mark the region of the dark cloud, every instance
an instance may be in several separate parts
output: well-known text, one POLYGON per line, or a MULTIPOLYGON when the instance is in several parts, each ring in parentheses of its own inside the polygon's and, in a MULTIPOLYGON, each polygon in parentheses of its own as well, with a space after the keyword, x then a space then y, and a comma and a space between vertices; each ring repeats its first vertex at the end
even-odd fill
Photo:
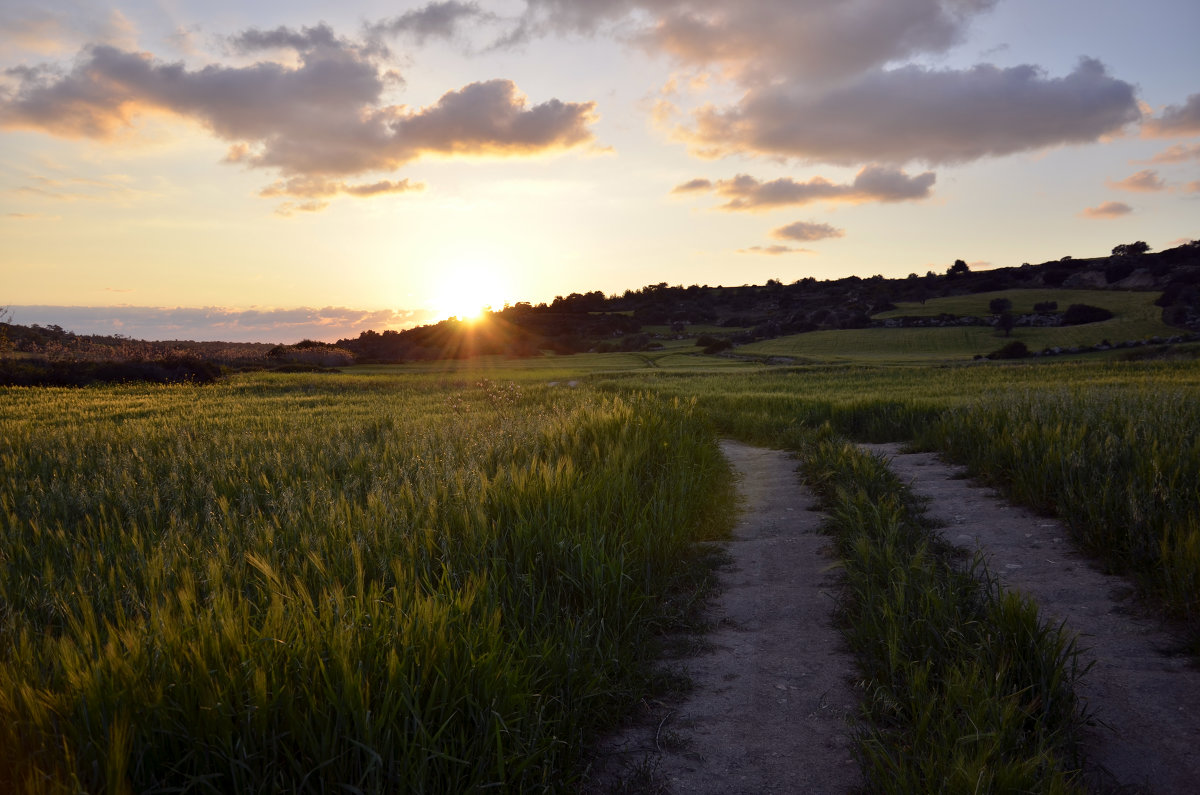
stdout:
POLYGON ((994 6, 996 0, 864 0, 836 3, 825 0, 547 0, 526 0, 527 11, 510 40, 520 40, 546 31, 588 33, 619 21, 629 37, 653 51, 665 53, 683 65, 700 68, 719 67, 737 80, 757 83, 785 76, 792 80, 842 78, 921 54, 944 52, 961 41, 972 19, 994 6))
POLYGON ((843 237, 845 232, 828 224, 798 221, 771 231, 771 237, 782 240, 791 240, 805 242, 811 242, 826 239, 843 237))
POLYGON ((496 15, 483 11, 476 2, 458 2, 450 0, 446 2, 431 2, 419 9, 409 11, 401 15, 370 24, 366 26, 367 35, 373 38, 385 36, 408 35, 420 44, 431 38, 450 39, 455 37, 465 22, 484 20, 494 20, 496 15))
POLYGON ((703 179, 695 179, 676 187, 674 193, 702 192, 710 190, 729 200, 719 208, 730 211, 762 211, 784 206, 799 206, 819 201, 853 203, 878 202, 894 202, 927 198, 937 177, 932 171, 911 177, 900 169, 874 165, 862 168, 851 184, 835 184, 822 177, 816 177, 805 182, 799 182, 787 177, 764 182, 743 173, 731 179, 713 182, 703 179))
POLYGON ((1047 78, 1032 66, 1002 68, 983 64, 966 71, 934 70, 913 66, 875 73, 820 94, 784 85, 749 91, 736 107, 724 110, 709 106, 695 113, 695 127, 681 132, 699 155, 714 157, 734 153, 753 153, 846 164, 864 161, 954 163, 1072 143, 1093 142, 1141 118, 1132 85, 1110 77, 1100 62, 1085 58, 1073 72, 1062 78, 1047 78))
POLYGON ((226 161, 275 170, 285 177, 329 178, 393 170, 424 155, 535 155, 571 148, 591 141, 596 103, 553 100, 532 106, 509 80, 478 82, 444 94, 434 106, 416 109, 380 103, 386 81, 370 54, 336 38, 326 25, 294 31, 286 28, 246 32, 237 40, 242 48, 288 46, 300 53, 298 66, 264 62, 238 67, 211 65, 192 71, 180 63, 165 63, 143 54, 100 45, 84 52, 71 70, 64 73, 45 68, 8 70, 18 87, 0 100, 0 126, 30 128, 63 137, 106 138, 131 125, 142 113, 165 112, 198 122, 232 144, 226 161))
POLYGON ((1084 218, 1099 219, 1109 219, 1118 218, 1132 213, 1134 208, 1122 202, 1112 201, 1108 201, 1096 206, 1087 208, 1080 213, 1084 218))
POLYGON ((1155 170, 1147 169, 1138 172, 1120 181, 1107 181, 1108 186, 1115 189, 1136 192, 1156 192, 1166 190, 1167 186, 1155 170))
POLYGON ((311 27, 303 27, 299 31, 283 26, 267 31, 256 29, 250 29, 234 36, 229 39, 231 46, 238 52, 246 54, 273 49, 291 49, 304 53, 318 48, 341 49, 347 48, 347 43, 338 37, 330 26, 324 23, 311 27))
POLYGON ((433 320, 433 312, 425 310, 365 310, 342 307, 314 307, 253 309, 242 310, 219 307, 151 307, 139 306, 93 307, 30 305, 11 307, 14 322, 24 324, 57 325, 80 334, 121 334, 138 339, 157 340, 214 340, 236 342, 294 342, 306 338, 331 341, 356 336, 363 330, 409 327, 433 320))
POLYGON ((1171 105, 1166 108, 1159 117, 1148 121, 1145 126, 1146 131, 1152 136, 1161 137, 1180 137, 1200 135, 1200 93, 1190 95, 1182 106, 1171 105))

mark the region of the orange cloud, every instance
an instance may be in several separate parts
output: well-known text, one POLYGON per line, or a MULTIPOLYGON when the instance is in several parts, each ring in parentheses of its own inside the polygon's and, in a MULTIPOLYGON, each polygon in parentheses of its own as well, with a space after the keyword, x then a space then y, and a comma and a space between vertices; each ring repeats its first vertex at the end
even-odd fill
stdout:
POLYGON ((1166 190, 1167 186, 1154 169, 1144 169, 1120 181, 1106 181, 1108 186, 1115 189, 1136 192, 1157 192, 1166 190))
POLYGON ((1159 117, 1148 121, 1144 127, 1145 132, 1152 137, 1176 137, 1200 135, 1200 93, 1189 95, 1183 105, 1174 105, 1166 107, 1159 117))
POLYGON ((1164 164, 1186 162, 1193 160, 1200 160, 1200 144, 1176 144, 1157 154, 1149 161, 1152 163, 1159 163, 1164 164))
POLYGON ((353 185, 345 182, 311 177, 293 177, 286 180, 279 180, 260 191, 259 195, 266 198, 286 196, 305 198, 320 198, 338 195, 347 195, 363 197, 423 190, 425 186, 421 183, 412 183, 407 179, 397 181, 383 180, 374 183, 353 185))
POLYGON ((1133 213, 1133 208, 1123 202, 1111 201, 1107 201, 1097 206, 1087 208, 1080 213, 1082 217, 1093 219, 1114 219, 1133 213))

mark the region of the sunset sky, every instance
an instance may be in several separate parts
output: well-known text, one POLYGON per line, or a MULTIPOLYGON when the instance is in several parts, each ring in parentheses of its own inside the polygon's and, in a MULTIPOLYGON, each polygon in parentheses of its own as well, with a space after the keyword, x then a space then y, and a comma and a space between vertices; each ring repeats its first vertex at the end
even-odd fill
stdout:
POLYGON ((726 285, 941 271, 960 257, 977 269, 1107 253, 1116 244, 1144 239, 1156 251, 1200 235, 1200 4, 1193 0, 537 0, 426 3, 190 0, 95 3, 85 0, 7 0, 0 8, 0 299, 15 321, 153 339, 326 340, 429 322, 483 303, 536 302, 598 289, 610 294, 653 283, 726 285))

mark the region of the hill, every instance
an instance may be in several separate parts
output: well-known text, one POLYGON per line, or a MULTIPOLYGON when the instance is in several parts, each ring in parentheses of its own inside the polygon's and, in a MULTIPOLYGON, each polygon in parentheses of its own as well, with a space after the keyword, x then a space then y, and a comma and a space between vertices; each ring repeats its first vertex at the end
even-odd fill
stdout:
POLYGON ((645 351, 684 341, 713 352, 735 345, 740 353, 760 355, 809 355, 838 358, 837 352, 878 350, 882 356, 910 350, 919 358, 982 355, 996 348, 994 329, 1004 313, 990 310, 992 299, 1010 300, 1013 326, 1033 351, 1174 336, 1200 331, 1200 240, 1157 253, 1147 252, 1144 242, 1117 246, 1110 257, 1061 260, 974 272, 960 259, 943 274, 910 275, 902 279, 848 277, 824 282, 809 277, 787 285, 773 279, 763 286, 672 286, 662 283, 608 297, 599 291, 557 297, 549 304, 516 303, 473 323, 450 320, 405 331, 364 332, 356 339, 339 339, 337 346, 353 352, 360 361, 405 362, 490 355, 529 357, 549 350, 557 353, 645 351), (1080 331, 1053 328, 1071 324, 1071 306, 1108 308, 1117 322, 1080 331), (868 333, 831 335, 849 330, 868 333), (936 329, 945 333, 913 333, 936 329))

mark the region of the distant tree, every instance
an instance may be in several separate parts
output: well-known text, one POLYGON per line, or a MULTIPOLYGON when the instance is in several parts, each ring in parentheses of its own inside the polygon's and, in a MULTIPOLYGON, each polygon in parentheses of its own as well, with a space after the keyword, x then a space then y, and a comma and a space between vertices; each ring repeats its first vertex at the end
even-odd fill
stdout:
POLYGON ((7 307, 0 307, 0 356, 8 351, 10 343, 8 337, 8 325, 11 319, 11 310, 7 307))
POLYGON ((1010 336, 1016 322, 1016 316, 1010 311, 1002 311, 999 315, 997 325, 1004 333, 1006 337, 1010 336))
POLYGON ((1116 245, 1112 250, 1112 256, 1117 257, 1130 257, 1143 255, 1149 252, 1150 247, 1145 241, 1137 241, 1133 243, 1116 245))
POLYGON ((1003 313, 1008 312, 1012 309, 1012 301, 1007 298, 994 298, 989 303, 989 309, 991 313, 999 315, 1003 313))
POLYGON ((952 276, 964 275, 971 272, 969 267, 965 261, 958 259, 954 263, 947 271, 947 275, 952 276))

